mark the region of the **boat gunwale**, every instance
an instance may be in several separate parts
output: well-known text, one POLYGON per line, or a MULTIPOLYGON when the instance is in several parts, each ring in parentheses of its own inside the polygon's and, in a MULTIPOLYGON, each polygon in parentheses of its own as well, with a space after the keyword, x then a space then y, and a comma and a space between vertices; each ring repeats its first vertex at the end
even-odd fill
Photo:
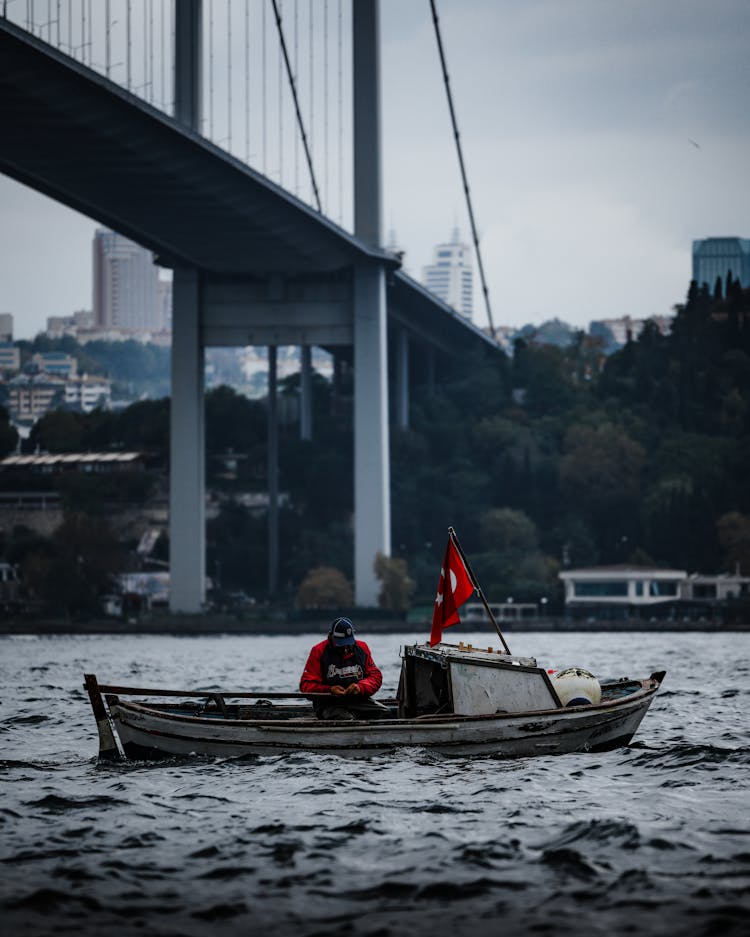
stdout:
POLYGON ((383 731, 396 727, 448 728, 451 723, 459 724, 516 719, 542 718, 546 720, 567 715, 585 715, 591 713, 605 713, 613 709, 629 707, 632 703, 640 703, 655 695, 662 683, 653 675, 639 680, 628 680, 626 684, 608 684, 625 686, 628 682, 639 686, 631 693, 595 704, 540 710, 526 710, 519 712, 500 712, 485 714, 463 715, 451 713, 426 715, 408 718, 391 718, 379 720, 323 720, 303 718, 283 720, 225 718, 214 716, 210 718, 166 712, 143 703, 119 699, 119 695, 105 694, 108 707, 119 706, 130 712, 139 713, 164 720, 206 727, 251 727, 269 730, 274 729, 318 731, 334 729, 338 731, 361 732, 363 727, 383 731))

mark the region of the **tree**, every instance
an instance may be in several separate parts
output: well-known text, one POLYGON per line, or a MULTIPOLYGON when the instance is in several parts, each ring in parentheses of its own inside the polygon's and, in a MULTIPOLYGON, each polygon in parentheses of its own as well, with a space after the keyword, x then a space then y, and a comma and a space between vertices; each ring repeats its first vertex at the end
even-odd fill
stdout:
POLYGON ((331 567, 320 566, 310 570, 300 585, 297 594, 296 605, 301 608, 348 608, 353 606, 354 599, 352 586, 341 571, 331 567))
POLYGON ((27 554, 22 564, 23 578, 35 595, 43 601, 49 609, 70 615, 91 614, 98 610, 99 598, 111 588, 113 577, 124 568, 125 557, 109 524, 101 518, 90 518, 82 514, 69 514, 47 543, 33 553, 27 554))
POLYGON ((409 577, 407 564, 404 559, 386 556, 379 552, 374 562, 375 575, 381 583, 381 587, 378 599, 379 607, 396 612, 403 612, 407 610, 416 585, 413 579, 409 577))
POLYGON ((17 446, 19 437, 18 433, 11 423, 8 411, 5 407, 0 406, 0 458, 4 458, 15 450, 17 446))
POLYGON ((54 453, 81 451, 84 434, 85 418, 83 414, 61 409, 55 409, 46 413, 38 419, 32 428, 29 437, 29 446, 33 452, 36 447, 54 453))
POLYGON ((738 569, 741 575, 750 575, 750 516, 734 511, 724 514, 717 519, 717 532, 719 543, 723 552, 723 561, 727 570, 738 569))

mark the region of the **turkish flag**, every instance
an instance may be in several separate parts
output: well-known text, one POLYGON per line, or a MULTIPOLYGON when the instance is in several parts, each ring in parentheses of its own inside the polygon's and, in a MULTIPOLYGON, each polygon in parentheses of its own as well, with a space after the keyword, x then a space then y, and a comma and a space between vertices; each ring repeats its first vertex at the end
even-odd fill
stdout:
POLYGON ((458 608, 472 596, 475 590, 463 561, 452 540, 449 539, 442 565, 433 614, 430 642, 431 647, 441 642, 443 629, 459 622, 458 608))

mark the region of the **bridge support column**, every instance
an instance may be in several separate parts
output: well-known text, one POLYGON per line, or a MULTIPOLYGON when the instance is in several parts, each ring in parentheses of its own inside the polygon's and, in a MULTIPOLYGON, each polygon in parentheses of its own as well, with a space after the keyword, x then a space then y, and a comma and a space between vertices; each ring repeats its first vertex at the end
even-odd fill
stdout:
POLYGON ((277 389, 277 346, 268 346, 268 392, 267 396, 268 406, 267 416, 268 436, 268 586, 269 594, 272 598, 277 591, 278 581, 279 550, 278 471, 279 462, 278 455, 278 412, 277 389))
POLYGON ((313 435, 312 379, 312 347, 304 344, 301 349, 300 395, 300 436, 302 440, 311 440, 313 435))
POLYGON ((400 327, 396 334, 395 362, 396 426, 403 431, 409 428, 409 339, 407 331, 400 327))
POLYGON ((172 370, 170 438, 170 609, 174 612, 194 613, 201 610, 205 597, 205 454, 204 431, 204 359, 200 331, 201 307, 201 280, 199 272, 193 269, 175 268, 173 281, 172 370))
MULTIPOLYGON (((386 300, 384 267, 377 263, 358 266, 355 272, 354 293, 354 500, 355 603, 360 606, 376 606, 379 588, 373 567, 376 554, 390 555, 391 549, 386 300)), ((382 221, 381 187, 380 38, 379 0, 357 0, 352 7, 353 77, 354 228, 357 237, 376 249, 381 247, 382 221)))
POLYGON ((354 491, 355 601, 358 606, 376 606, 379 587, 373 568, 376 553, 391 554, 391 543, 388 404, 385 274, 379 265, 357 268, 355 276, 354 299, 354 491))
POLYGON ((177 120, 192 130, 201 133, 202 101, 201 89, 202 77, 202 0, 180 0, 175 6, 175 38, 174 115, 177 120))

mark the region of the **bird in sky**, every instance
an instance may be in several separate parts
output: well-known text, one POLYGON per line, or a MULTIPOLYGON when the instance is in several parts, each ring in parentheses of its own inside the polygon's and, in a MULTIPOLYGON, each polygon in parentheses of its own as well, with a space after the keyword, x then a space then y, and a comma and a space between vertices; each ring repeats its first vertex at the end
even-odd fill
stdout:
POLYGON ((701 149, 700 145, 695 141, 689 138, 688 137, 688 142, 696 148, 701 149))

